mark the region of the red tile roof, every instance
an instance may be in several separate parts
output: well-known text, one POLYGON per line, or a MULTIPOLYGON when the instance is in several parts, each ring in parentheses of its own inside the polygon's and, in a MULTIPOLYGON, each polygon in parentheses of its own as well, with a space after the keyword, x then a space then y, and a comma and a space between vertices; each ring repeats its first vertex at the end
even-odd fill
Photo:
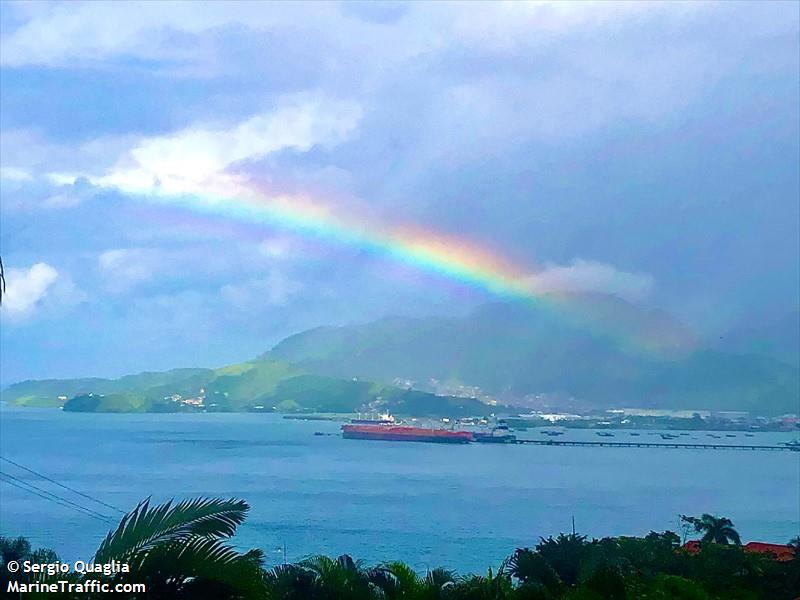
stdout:
POLYGON ((700 550, 700 540, 689 540, 681 547, 685 550, 691 554, 697 554, 700 550))
MULTIPOLYGON (((794 551, 791 546, 785 545, 751 541, 744 545, 743 549, 748 552, 763 554, 769 554, 774 555, 775 559, 779 561, 788 561, 794 559, 794 551)), ((701 542, 698 540, 688 540, 681 548, 691 554, 697 554, 701 549, 701 542)))
POLYGON ((773 554, 778 561, 788 561, 794 559, 794 551, 792 547, 787 545, 758 542, 748 542, 744 547, 745 551, 766 554, 773 554))

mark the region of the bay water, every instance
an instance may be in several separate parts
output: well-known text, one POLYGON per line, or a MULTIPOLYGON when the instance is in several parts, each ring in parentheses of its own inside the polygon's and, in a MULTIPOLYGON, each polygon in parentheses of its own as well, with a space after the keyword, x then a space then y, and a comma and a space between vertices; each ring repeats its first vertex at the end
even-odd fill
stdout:
MULTIPOLYGON (((0 455, 125 511, 147 496, 154 502, 204 495, 245 498, 252 510, 232 542, 240 549, 260 547, 270 563, 292 561, 311 554, 348 554, 373 562, 402 559, 421 571, 438 565, 464 572, 480 572, 497 565, 517 547, 534 545, 541 537, 571 531, 573 516, 577 532, 590 536, 638 535, 670 529, 680 533, 679 515, 709 513, 730 517, 744 540, 784 543, 800 533, 800 452, 531 446, 527 445, 461 445, 345 440, 338 435, 339 422, 287 420, 275 414, 91 414, 3 406, 0 412, 0 455)), ((27 536, 35 545, 53 548, 65 560, 90 558, 111 524, 5 483, 0 483, 0 534, 27 536)), ((116 519, 121 515, 3 461, 1 471, 46 491, 116 519)), ((714 439, 704 432, 690 432, 674 442, 778 445, 793 438, 791 433, 759 433, 714 439)), ((608 441, 662 442, 659 435, 618 431, 608 441)), ((601 440, 591 431, 569 430, 557 440, 601 440)), ((520 433, 523 438, 546 439, 537 429, 520 433)))

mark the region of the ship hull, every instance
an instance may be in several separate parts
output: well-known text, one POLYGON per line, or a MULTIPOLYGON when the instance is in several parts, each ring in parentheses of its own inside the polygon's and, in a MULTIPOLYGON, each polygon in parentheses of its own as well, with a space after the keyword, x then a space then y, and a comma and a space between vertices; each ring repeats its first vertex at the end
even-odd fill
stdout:
POLYGON ((465 444, 473 441, 472 434, 468 432, 428 429, 421 428, 403 427, 344 425, 342 429, 342 436, 346 439, 354 439, 384 441, 421 442, 432 443, 465 444))

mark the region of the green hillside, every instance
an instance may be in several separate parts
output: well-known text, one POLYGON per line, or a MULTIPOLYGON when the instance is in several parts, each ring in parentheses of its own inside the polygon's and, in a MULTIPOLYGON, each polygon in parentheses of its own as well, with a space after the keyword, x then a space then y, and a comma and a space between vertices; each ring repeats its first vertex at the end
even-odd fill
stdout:
POLYGON ((146 373, 114 379, 51 380, 16 384, 3 391, 3 400, 17 405, 50 407, 61 406, 68 412, 139 412, 244 411, 253 410, 291 413, 306 412, 350 413, 367 410, 383 410, 403 415, 458 416, 488 413, 488 407, 475 399, 441 397, 428 393, 375 384, 371 382, 310 374, 286 362, 257 360, 227 366, 216 370, 198 369, 177 370, 161 373, 146 373))
POLYGON ((160 386, 166 389, 179 389, 175 386, 187 386, 191 381, 191 386, 199 387, 214 377, 214 371, 207 369, 188 368, 184 369, 175 369, 163 372, 146 372, 114 379, 94 378, 56 379, 19 382, 4 389, 0 395, 3 401, 19 405, 47 407, 60 406, 65 402, 58 397, 70 398, 91 393, 107 395, 134 391, 153 390, 153 394, 157 394, 160 386))
POLYGON ((210 411, 349 412, 380 409, 408 415, 476 415, 490 411, 484 403, 459 396, 486 394, 509 404, 527 396, 560 397, 587 408, 630 406, 681 409, 744 410, 766 415, 799 412, 800 380, 797 367, 763 354, 745 354, 701 347, 691 335, 662 312, 644 310, 617 298, 594 294, 543 300, 540 304, 518 303, 490 304, 463 318, 386 318, 365 325, 317 328, 289 337, 258 359, 214 369, 179 369, 158 373, 143 373, 115 379, 49 380, 14 384, 2 392, 3 401, 29 406, 65 406, 65 410, 120 411, 210 411))
POLYGON ((391 318, 364 325, 334 328, 319 328, 287 338, 264 356, 293 363, 310 372, 339 377, 358 377, 391 383, 396 378, 411 380, 418 389, 433 389, 432 379, 479 387, 484 392, 507 398, 549 393, 575 398, 588 407, 632 406, 685 409, 742 409, 764 414, 798 412, 798 369, 769 357, 699 349, 690 335, 662 313, 642 310, 620 299, 593 296, 573 298, 567 314, 545 304, 492 304, 464 318, 411 319, 391 318))

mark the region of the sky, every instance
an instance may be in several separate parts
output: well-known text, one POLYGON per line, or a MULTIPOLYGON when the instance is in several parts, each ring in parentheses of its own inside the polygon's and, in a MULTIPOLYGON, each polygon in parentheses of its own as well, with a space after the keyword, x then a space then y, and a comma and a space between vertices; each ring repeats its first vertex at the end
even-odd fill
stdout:
POLYGON ((369 3, 1 2, 0 7, 0 247, 8 288, 0 312, 0 383, 43 377, 107 376, 184 366, 216 366, 256 356, 290 333, 317 326, 364 322, 387 315, 458 315, 497 298, 497 289, 440 267, 481 265, 481 273, 511 273, 536 293, 564 290, 610 293, 645 307, 659 307, 703 335, 767 323, 797 309, 800 283, 800 80, 800 5, 794 2, 369 3), (447 256, 439 261, 410 260, 420 240, 447 256), (261 202, 257 215, 239 201, 261 202))

